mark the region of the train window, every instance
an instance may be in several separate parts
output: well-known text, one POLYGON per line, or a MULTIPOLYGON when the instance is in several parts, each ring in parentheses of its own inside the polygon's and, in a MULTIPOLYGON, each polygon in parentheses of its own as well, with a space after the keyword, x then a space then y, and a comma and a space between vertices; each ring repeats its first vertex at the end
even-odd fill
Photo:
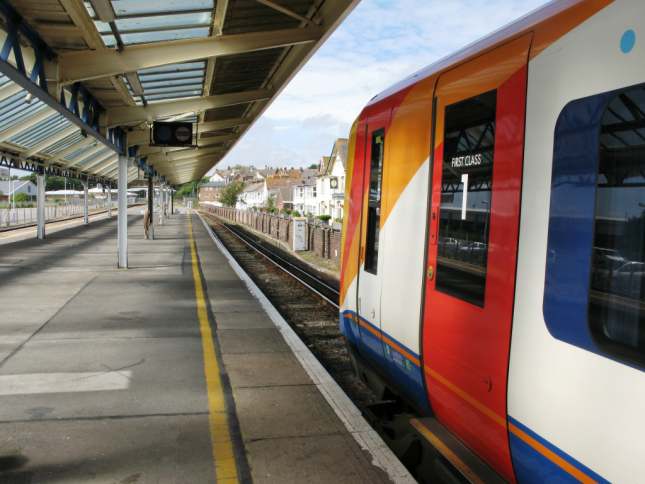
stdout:
POLYGON ((444 150, 442 170, 441 195, 436 272, 436 289, 478 306, 484 306, 491 201, 496 107, 496 91, 491 91, 446 107, 445 114, 444 150))
POLYGON ((642 369, 645 365, 645 84, 572 101, 562 111, 556 124, 552 179, 544 302, 545 323, 554 337, 594 352, 642 369))
POLYGON ((369 272, 373 274, 377 274, 380 219, 382 176, 384 152, 384 129, 376 130, 372 135, 371 148, 369 189, 368 203, 366 243, 365 261, 364 265, 365 271, 369 272))
POLYGON ((624 353, 629 356, 645 355, 645 89, 641 87, 623 92, 614 97, 607 107, 602 119, 599 143, 599 155, 595 211, 595 218, 589 303, 589 322, 593 335, 608 351, 624 353))

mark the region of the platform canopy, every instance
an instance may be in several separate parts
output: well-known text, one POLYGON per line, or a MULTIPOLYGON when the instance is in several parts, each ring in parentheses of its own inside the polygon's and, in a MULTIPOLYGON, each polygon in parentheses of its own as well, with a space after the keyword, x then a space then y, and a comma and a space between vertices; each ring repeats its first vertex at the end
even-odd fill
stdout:
POLYGON ((116 180, 118 154, 130 155, 137 161, 129 168, 129 181, 147 172, 175 185, 202 178, 234 145, 359 0, 89 0, 3 0, 0 6, 0 164, 105 180, 116 180), (195 122, 192 148, 163 148, 150 146, 150 125, 157 120, 195 122))

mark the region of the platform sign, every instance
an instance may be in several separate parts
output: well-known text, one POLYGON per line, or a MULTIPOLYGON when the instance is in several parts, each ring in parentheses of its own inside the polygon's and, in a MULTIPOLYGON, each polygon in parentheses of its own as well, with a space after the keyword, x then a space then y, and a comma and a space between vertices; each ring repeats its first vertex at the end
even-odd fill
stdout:
POLYGON ((303 217, 293 218, 293 251, 304 251, 308 250, 307 237, 307 219, 303 217))

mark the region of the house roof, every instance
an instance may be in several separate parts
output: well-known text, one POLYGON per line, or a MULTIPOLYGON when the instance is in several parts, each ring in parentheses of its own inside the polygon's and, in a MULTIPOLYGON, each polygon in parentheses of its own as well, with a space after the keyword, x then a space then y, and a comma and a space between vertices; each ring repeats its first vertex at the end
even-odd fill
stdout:
POLYGON ((269 194, 276 197, 276 202, 290 202, 292 198, 292 187, 295 185, 286 185, 281 187, 277 187, 269 191, 269 194))
POLYGON ((334 163, 336 159, 340 159, 344 170, 346 167, 346 162, 348 146, 348 139, 344 138, 338 138, 334 143, 331 153, 329 157, 323 157, 322 165, 319 171, 320 175, 328 175, 332 172, 334 163))
POLYGON ((244 187, 243 192, 252 192, 262 190, 264 187, 264 182, 256 182, 258 183, 253 183, 249 184, 244 187))
POLYGON ((319 164, 318 175, 322 175, 326 173, 329 165, 330 163, 331 157, 327 156, 323 156, 319 164))

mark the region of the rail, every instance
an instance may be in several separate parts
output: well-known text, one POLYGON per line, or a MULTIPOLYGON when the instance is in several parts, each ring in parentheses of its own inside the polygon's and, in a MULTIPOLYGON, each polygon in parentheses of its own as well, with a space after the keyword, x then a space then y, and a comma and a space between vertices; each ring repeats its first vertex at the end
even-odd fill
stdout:
POLYGON ((283 271, 317 294, 336 308, 339 308, 339 300, 340 294, 338 289, 328 284, 320 278, 285 259, 269 248, 260 244, 254 240, 248 235, 238 229, 233 228, 227 224, 221 223, 221 226, 251 249, 261 255, 283 271))

